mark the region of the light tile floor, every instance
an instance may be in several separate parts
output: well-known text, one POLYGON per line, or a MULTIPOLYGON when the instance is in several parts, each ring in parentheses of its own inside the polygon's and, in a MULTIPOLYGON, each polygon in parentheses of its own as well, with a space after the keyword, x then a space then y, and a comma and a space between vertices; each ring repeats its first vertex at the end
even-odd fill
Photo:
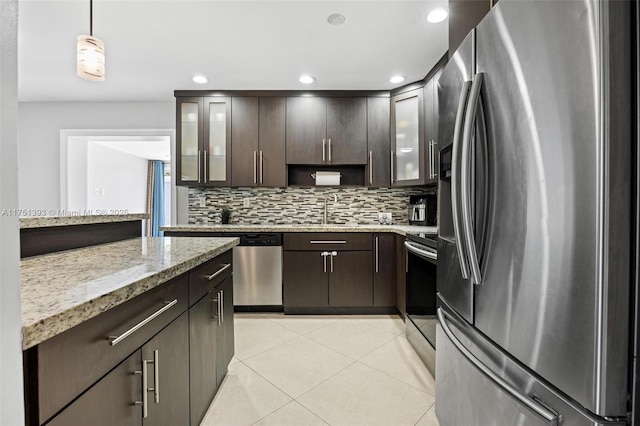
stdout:
POLYGON ((434 406, 435 381, 404 336, 404 322, 397 316, 384 315, 366 316, 286 316, 282 314, 235 314, 235 356, 229 367, 229 372, 202 423, 207 426, 220 425, 341 425, 438 426, 434 406))

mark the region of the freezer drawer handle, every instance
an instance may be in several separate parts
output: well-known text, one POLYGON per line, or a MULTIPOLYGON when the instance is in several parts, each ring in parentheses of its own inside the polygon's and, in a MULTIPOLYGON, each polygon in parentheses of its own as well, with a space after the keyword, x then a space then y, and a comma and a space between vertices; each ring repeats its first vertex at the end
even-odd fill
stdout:
POLYGON ((451 342, 462 354, 466 359, 470 362, 487 378, 493 382, 512 397, 520 402, 533 412, 543 418, 551 426, 558 426, 559 422, 559 415, 555 413, 538 403, 533 399, 528 396, 521 393, 511 385, 496 374, 469 351, 455 336, 447 324, 446 315, 442 308, 437 308, 438 319, 445 334, 451 342))
POLYGON ((231 264, 224 264, 222 268, 221 268, 213 274, 208 276, 207 275, 207 280, 210 281, 212 281, 214 279, 226 270, 231 267, 231 264))
POLYGON ((178 299, 174 299, 173 301, 168 302, 164 302, 166 305, 148 317, 125 332, 118 336, 109 336, 108 339, 110 341, 110 345, 114 346, 153 320, 178 303, 178 299))

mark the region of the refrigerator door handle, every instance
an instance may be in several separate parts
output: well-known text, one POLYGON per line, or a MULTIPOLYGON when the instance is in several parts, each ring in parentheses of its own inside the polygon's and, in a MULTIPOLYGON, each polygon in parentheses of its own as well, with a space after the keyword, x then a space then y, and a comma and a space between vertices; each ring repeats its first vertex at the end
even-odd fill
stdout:
POLYGON ((473 366, 488 379, 513 398, 521 403, 534 413, 538 415, 546 421, 551 426, 558 426, 559 422, 559 415, 537 402, 535 399, 523 394, 495 373, 467 349, 455 336, 447 324, 446 314, 440 306, 437 310, 438 320, 443 331, 450 341, 473 366))
POLYGON ((470 187, 470 173, 472 169, 471 158, 471 140, 473 136, 476 114, 482 88, 484 76, 484 73, 476 73, 469 95, 469 101, 466 108, 464 128, 462 139, 461 172, 460 178, 463 232, 466 245, 469 263, 473 282, 478 285, 482 283, 482 278, 478 258, 472 224, 471 190, 470 187))
POLYGON ((469 96, 470 89, 472 82, 467 80, 463 84, 459 100, 454 127, 453 142, 451 184, 451 203, 455 241, 462 278, 469 279, 469 270, 464 249, 464 245, 462 237, 459 208, 458 202, 459 196, 460 165, 458 155, 462 132, 465 119, 465 112, 469 96))

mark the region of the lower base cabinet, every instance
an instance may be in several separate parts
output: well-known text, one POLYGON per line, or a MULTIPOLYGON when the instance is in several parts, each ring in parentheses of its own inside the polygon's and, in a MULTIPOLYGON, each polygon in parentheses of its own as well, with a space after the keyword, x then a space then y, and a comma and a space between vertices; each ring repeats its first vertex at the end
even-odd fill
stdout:
POLYGON ((191 425, 195 426, 200 424, 227 372, 228 365, 234 353, 233 300, 233 283, 231 275, 221 283, 211 289, 189 309, 190 363, 189 382, 191 399, 190 403, 191 419, 191 425))
POLYGON ((107 311, 24 352, 27 424, 60 426, 93 425, 174 426, 200 423, 227 372, 227 367, 234 354, 232 253, 228 251, 180 276, 107 311), (106 336, 120 335, 119 342, 110 345, 106 336))
POLYGON ((184 313, 83 394, 48 424, 55 426, 100 424, 107 425, 185 425, 189 423, 189 411, 188 374, 189 370, 188 347, 188 315, 184 313))

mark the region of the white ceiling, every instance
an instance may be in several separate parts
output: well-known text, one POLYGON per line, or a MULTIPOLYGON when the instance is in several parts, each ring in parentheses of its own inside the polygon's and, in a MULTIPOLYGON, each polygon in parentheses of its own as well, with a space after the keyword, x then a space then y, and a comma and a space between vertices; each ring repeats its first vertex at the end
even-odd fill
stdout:
POLYGON ((437 7, 446 7, 447 0, 326 1, 312 0, 232 0, 93 0, 94 35, 106 43, 106 81, 98 83, 83 80, 75 74, 76 37, 89 32, 89 0, 20 0, 18 35, 19 97, 20 101, 49 101, 72 100, 95 101, 126 101, 173 100, 173 91, 189 89, 306 89, 297 78, 306 72, 317 78, 312 89, 389 89, 423 78, 448 48, 448 22, 429 24, 426 19, 428 12, 437 7), (342 26, 330 26, 325 20, 332 13, 344 14, 346 21, 342 26), (190 81, 193 74, 204 74, 211 80, 203 86, 190 81), (405 83, 392 85, 388 80, 394 73, 408 76, 405 83))

